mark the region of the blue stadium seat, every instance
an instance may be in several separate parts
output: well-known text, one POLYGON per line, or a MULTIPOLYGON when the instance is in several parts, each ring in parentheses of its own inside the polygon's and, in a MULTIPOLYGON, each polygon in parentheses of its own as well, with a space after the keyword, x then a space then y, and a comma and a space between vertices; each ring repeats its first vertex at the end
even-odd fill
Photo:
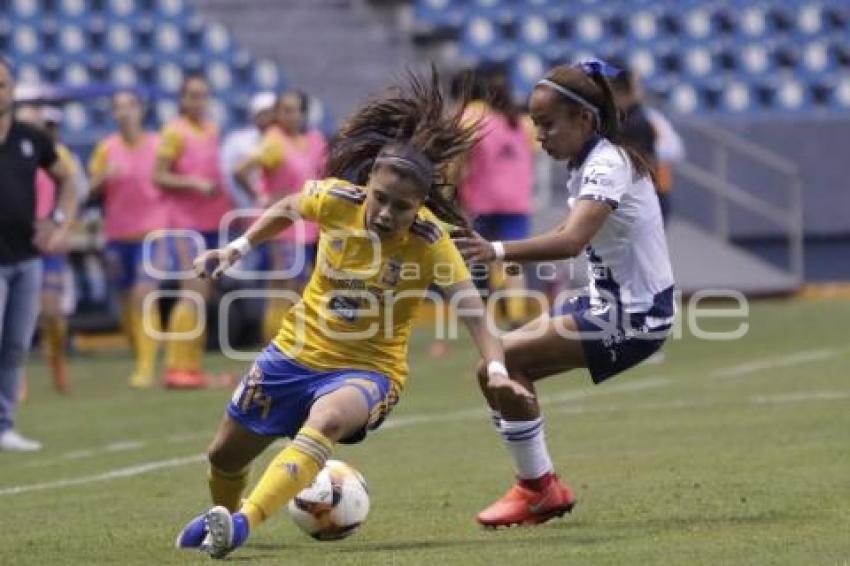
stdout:
POLYGON ((737 31, 739 36, 748 39, 754 39, 763 37, 767 32, 767 16, 763 7, 758 5, 751 5, 753 6, 744 7, 738 15, 738 22, 737 31))
POLYGON ((164 124, 178 115, 178 105, 174 100, 168 99, 163 99, 156 102, 155 109, 156 118, 159 124, 164 124))
POLYGON ((686 83, 681 83, 670 90, 670 103, 674 111, 684 114, 690 114, 695 113, 699 110, 701 105, 698 91, 693 85, 686 83))
POLYGON ((627 58, 627 63, 630 69, 640 76, 645 79, 651 79, 659 70, 659 66, 652 52, 648 48, 640 47, 630 49, 627 58))
POLYGON ((733 113, 739 113, 746 112, 752 109, 753 105, 753 92, 750 85, 741 81, 734 80, 723 85, 720 103, 723 110, 733 113))
POLYGON ((175 63, 168 61, 164 61, 157 64, 155 69, 157 82, 156 86, 164 92, 172 94, 178 92, 184 77, 183 69, 175 63))
POLYGON ((178 27, 172 23, 162 22, 154 28, 154 42, 156 50, 162 54, 171 55, 175 55, 182 49, 182 36, 178 27))
POLYGON ((488 51, 498 42, 502 39, 498 28, 492 20, 479 16, 469 20, 465 26, 462 33, 462 42, 468 52, 475 53, 488 51))
POLYGON ((136 14, 136 2, 133 0, 108 0, 109 10, 111 15, 121 18, 126 18, 136 14))
POLYGON ((213 89, 218 92, 223 93, 227 92, 233 86, 232 74, 230 65, 222 61, 214 61, 206 65, 205 74, 208 78, 213 89))
POLYGON ((71 102, 64 106, 64 128, 71 133, 82 132, 86 130, 89 126, 90 121, 85 107, 82 103, 76 102, 71 102))
POLYGON ((277 66, 270 61, 262 59, 254 63, 253 74, 253 80, 254 86, 258 89, 262 89, 276 91, 280 89, 281 85, 281 78, 277 66))
POLYGON ((185 0, 157 0, 155 10, 158 17, 166 19, 176 20, 188 15, 188 7, 185 0))
POLYGON ((34 20, 39 19, 42 15, 40 5, 40 3, 32 0, 12 0, 10 15, 14 18, 20 20, 34 20))
POLYGON ((96 53, 87 59, 86 64, 89 75, 92 81, 99 83, 104 83, 111 80, 111 73, 110 60, 102 53, 96 53))
POLYGON ((805 109, 811 105, 811 93, 802 82, 792 75, 783 78, 777 81, 775 88, 776 95, 774 104, 777 109, 788 111, 797 111, 805 109))
POLYGON ((830 101, 833 106, 841 110, 846 111, 850 110, 850 77, 844 76, 837 84, 832 91, 832 95, 830 101))
POLYGON ((741 45, 739 57, 740 67, 747 73, 754 75, 764 74, 773 68, 773 63, 767 48, 763 43, 757 42, 741 45))
POLYGON ((658 15, 651 10, 646 9, 637 11, 628 21, 628 34, 633 41, 646 42, 650 42, 656 40, 662 32, 661 27, 661 21, 658 15))
POLYGON ((73 86, 85 86, 90 81, 88 69, 83 63, 73 62, 63 66, 62 75, 62 83, 73 86))
POLYGON ((519 22, 519 38, 526 46, 542 46, 554 39, 557 35, 550 23, 543 15, 533 13, 522 18, 519 22))
POLYGON ((23 59, 27 58, 31 58, 39 52, 41 46, 38 33, 33 26, 22 24, 15 25, 12 38, 12 47, 18 57, 23 59))
POLYGON ((123 57, 127 56, 137 48, 133 30, 126 23, 115 23, 108 26, 106 33, 106 47, 113 56, 123 57))
POLYGON ((604 31, 604 21, 600 16, 590 13, 585 14, 581 14, 573 21, 574 37, 580 43, 586 45, 594 45, 603 37, 604 31))
POLYGON ((526 94, 529 93, 534 84, 541 79, 546 71, 542 57, 531 51, 527 51, 518 54, 513 60, 510 72, 515 87, 521 92, 526 94))
POLYGON ((713 30, 711 10, 702 5, 697 5, 683 14, 684 31, 687 36, 692 39, 701 40, 708 39, 711 35, 713 30))
POLYGON ((41 72, 38 66, 33 64, 25 64, 17 67, 16 72, 16 79, 19 84, 37 84, 42 82, 42 77, 41 72))
POLYGON ((420 26, 429 31, 432 31, 447 27, 459 28, 463 23, 465 18, 465 12, 463 7, 453 0, 418 0, 414 9, 415 18, 419 22, 420 26))
POLYGON ((111 67, 110 72, 110 81, 116 85, 122 87, 131 87, 136 86, 139 82, 138 74, 134 66, 128 63, 120 63, 111 67))

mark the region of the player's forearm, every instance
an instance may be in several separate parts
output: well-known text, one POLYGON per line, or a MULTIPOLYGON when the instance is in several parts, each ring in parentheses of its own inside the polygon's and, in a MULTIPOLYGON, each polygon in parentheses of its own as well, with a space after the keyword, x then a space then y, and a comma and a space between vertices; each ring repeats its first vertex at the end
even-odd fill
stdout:
POLYGON ((577 240, 569 233, 564 230, 522 240, 501 242, 505 251, 504 260, 521 262, 562 260, 577 256, 584 248, 586 244, 577 240))
POLYGON ((468 280, 448 288, 447 293, 451 303, 455 305, 455 311, 458 317, 463 321, 481 356, 487 362, 495 361, 504 363, 504 355, 501 340, 493 333, 489 324, 485 306, 476 287, 468 280))
POLYGON ((463 320, 480 354, 481 358, 488 363, 494 361, 504 363, 504 354, 500 339, 492 333, 488 325, 486 316, 478 317, 464 317, 463 320))
POLYGON ((70 224, 77 213, 79 205, 74 180, 69 174, 61 181, 57 203, 57 209, 61 210, 65 217, 68 224, 70 224))
POLYGON ((291 227, 298 215, 297 211, 298 195, 290 195, 280 200, 270 207, 249 227, 244 236, 253 247, 258 245, 272 238, 281 232, 291 227))
POLYGON ((197 181, 195 177, 173 173, 169 171, 157 170, 154 174, 154 182, 161 188, 168 191, 192 191, 197 190, 197 181))

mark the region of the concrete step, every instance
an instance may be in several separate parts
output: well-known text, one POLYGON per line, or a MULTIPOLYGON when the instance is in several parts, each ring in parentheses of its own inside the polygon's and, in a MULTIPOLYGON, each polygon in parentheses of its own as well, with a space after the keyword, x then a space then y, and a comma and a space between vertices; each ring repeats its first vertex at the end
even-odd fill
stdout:
POLYGON ((667 230, 668 242, 677 286, 687 294, 706 289, 731 290, 738 291, 747 295, 768 295, 792 293, 801 287, 801 281, 791 274, 776 267, 747 252, 725 242, 692 223, 681 219, 674 218, 668 223, 667 230))

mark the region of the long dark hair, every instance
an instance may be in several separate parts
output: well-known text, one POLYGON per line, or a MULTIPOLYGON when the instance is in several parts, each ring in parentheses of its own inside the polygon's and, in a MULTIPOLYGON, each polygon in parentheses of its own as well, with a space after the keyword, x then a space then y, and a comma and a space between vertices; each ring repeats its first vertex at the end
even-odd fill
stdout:
MULTIPOLYGON (((435 172, 424 203, 439 219, 454 225, 468 227, 470 223, 458 205, 456 187, 446 182, 445 172, 452 161, 471 150, 478 139, 477 124, 463 121, 464 100, 453 112, 448 112, 436 69, 432 66, 428 77, 408 71, 404 82, 389 89, 385 96, 369 101, 349 118, 331 144, 325 176, 339 177, 361 185, 367 182, 376 158, 384 147, 404 145, 414 148, 429 160, 435 172)), ((405 170, 399 170, 399 174, 407 174, 405 170)))
MULTIPOLYGON (((621 117, 610 85, 603 73, 597 70, 588 71, 576 66, 563 65, 553 68, 544 78, 578 95, 598 110, 598 134, 618 146, 626 155, 631 163, 637 178, 652 174, 651 164, 641 151, 622 140, 620 134, 621 117)), ((560 98, 574 112, 578 112, 585 107, 565 97, 560 98)))

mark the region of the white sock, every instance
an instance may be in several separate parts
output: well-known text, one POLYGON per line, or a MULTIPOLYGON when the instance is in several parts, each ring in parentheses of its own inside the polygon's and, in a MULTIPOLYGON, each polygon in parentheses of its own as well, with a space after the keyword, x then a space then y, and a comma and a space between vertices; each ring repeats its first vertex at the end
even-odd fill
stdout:
POLYGON ((520 479, 536 479, 554 470, 545 442, 543 419, 538 418, 530 421, 501 421, 501 434, 513 458, 515 464, 517 475, 520 479))

